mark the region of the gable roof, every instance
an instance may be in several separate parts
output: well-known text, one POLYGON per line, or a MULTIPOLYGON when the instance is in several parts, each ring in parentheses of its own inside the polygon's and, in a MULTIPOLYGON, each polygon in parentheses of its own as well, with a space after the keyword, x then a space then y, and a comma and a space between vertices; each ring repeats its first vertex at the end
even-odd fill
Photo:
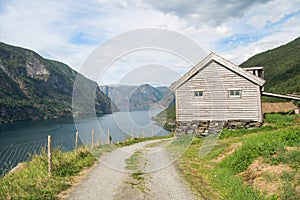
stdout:
POLYGON ((216 54, 212 52, 210 54, 201 61, 195 66, 192 68, 184 75, 178 80, 172 84, 170 88, 173 90, 177 89, 179 87, 187 81, 194 75, 200 71, 202 69, 209 63, 212 61, 214 61, 218 63, 232 71, 247 79, 252 82, 258 85, 263 86, 265 82, 266 81, 248 72, 244 69, 223 58, 216 54))

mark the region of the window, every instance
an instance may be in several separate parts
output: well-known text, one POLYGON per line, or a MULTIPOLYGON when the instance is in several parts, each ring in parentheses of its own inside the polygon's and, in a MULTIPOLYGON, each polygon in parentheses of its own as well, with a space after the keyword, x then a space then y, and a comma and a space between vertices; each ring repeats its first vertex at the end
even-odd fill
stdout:
POLYGON ((229 93, 229 97, 241 97, 241 90, 230 90, 229 93))
POLYGON ((194 91, 194 96, 197 97, 203 97, 203 91, 194 91))

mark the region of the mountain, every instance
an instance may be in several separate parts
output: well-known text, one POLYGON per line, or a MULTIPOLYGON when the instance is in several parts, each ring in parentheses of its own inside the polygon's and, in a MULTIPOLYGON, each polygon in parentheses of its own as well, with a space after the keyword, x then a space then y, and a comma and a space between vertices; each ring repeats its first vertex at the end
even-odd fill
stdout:
POLYGON ((161 86, 163 87, 157 87, 156 89, 160 91, 162 94, 163 92, 163 96, 158 103, 158 104, 162 105, 167 108, 175 105, 175 95, 173 91, 167 87, 161 86))
POLYGON ((166 87, 154 87, 148 84, 142 84, 144 85, 136 86, 119 85, 111 86, 100 86, 101 90, 109 97, 110 97, 117 107, 121 110, 147 110, 152 107, 168 107, 174 103, 174 95, 172 91, 166 87))
MULTIPOLYGON (((115 105, 111 105, 111 101, 99 88, 96 83, 86 78, 69 67, 65 64, 56 61, 45 59, 33 51, 19 47, 11 46, 0 42, 0 122, 36 119, 45 119, 72 116, 72 99, 74 82, 77 77, 79 83, 74 91, 82 97, 87 97, 88 88, 93 88, 96 92, 93 109, 96 109, 97 114, 111 113, 111 108, 115 105)), ((85 106, 76 108, 77 113, 79 114, 87 111, 85 106)))
POLYGON ((161 99, 163 94, 159 91, 153 87, 147 84, 145 84, 136 88, 131 94, 129 98, 129 106, 130 110, 147 110, 152 107, 161 99))
POLYGON ((282 94, 291 94, 293 93, 300 94, 300 37, 293 41, 279 47, 256 55, 252 57, 245 62, 241 64, 242 67, 263 66, 264 68, 266 84, 265 85, 265 91, 270 92, 282 94))

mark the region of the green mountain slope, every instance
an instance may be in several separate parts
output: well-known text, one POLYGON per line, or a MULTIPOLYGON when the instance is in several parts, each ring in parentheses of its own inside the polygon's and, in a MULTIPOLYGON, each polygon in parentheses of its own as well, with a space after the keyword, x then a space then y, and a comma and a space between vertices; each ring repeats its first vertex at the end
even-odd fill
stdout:
MULTIPOLYGON (((43 58, 33 51, 8 45, 4 43, 0 43, 0 122, 11 121, 34 119, 44 119, 71 116, 72 114, 72 101, 73 87, 77 74, 79 75, 82 86, 78 87, 82 91, 78 91, 81 96, 85 96, 85 88, 93 86, 96 90, 95 107, 97 114, 110 113, 111 111, 111 100, 102 93, 96 83, 82 76, 63 63, 43 58)), ((79 108, 75 110, 79 113, 85 110, 79 108)))
POLYGON ((243 67, 262 66, 264 67, 266 84, 265 85, 265 91, 283 94, 300 93, 300 38, 298 38, 293 41, 285 45, 279 47, 256 55, 252 57, 245 62, 240 65, 243 67))

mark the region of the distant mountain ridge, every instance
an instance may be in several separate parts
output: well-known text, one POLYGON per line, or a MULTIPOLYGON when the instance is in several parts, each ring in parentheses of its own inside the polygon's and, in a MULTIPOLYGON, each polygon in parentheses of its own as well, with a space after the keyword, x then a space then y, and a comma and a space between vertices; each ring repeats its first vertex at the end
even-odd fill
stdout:
POLYGON ((263 66, 264 68, 266 84, 265 85, 265 91, 270 92, 282 94, 290 94, 294 93, 296 94, 300 94, 300 37, 286 44, 276 48, 258 54, 253 56, 240 65, 244 67, 263 66))
POLYGON ((151 108, 162 107, 169 107, 170 105, 174 105, 174 95, 172 91, 167 87, 161 86, 163 87, 154 87, 148 84, 144 84, 139 86, 115 85, 105 86, 100 86, 100 88, 114 103, 119 109, 124 111, 133 110, 147 110, 151 108))
MULTIPOLYGON (((33 51, 19 47, 16 47, 0 42, 0 122, 24 120, 37 119, 45 119, 72 116, 72 98, 74 81, 78 75, 82 84, 82 88, 91 86, 96 88, 95 107, 97 114, 111 113, 111 101, 106 95, 101 92, 96 83, 79 74, 63 63, 56 61, 45 59, 33 51)), ((84 112, 84 109, 78 107, 77 112, 84 112)), ((84 95, 84 91, 78 91, 78 93, 84 95)))

